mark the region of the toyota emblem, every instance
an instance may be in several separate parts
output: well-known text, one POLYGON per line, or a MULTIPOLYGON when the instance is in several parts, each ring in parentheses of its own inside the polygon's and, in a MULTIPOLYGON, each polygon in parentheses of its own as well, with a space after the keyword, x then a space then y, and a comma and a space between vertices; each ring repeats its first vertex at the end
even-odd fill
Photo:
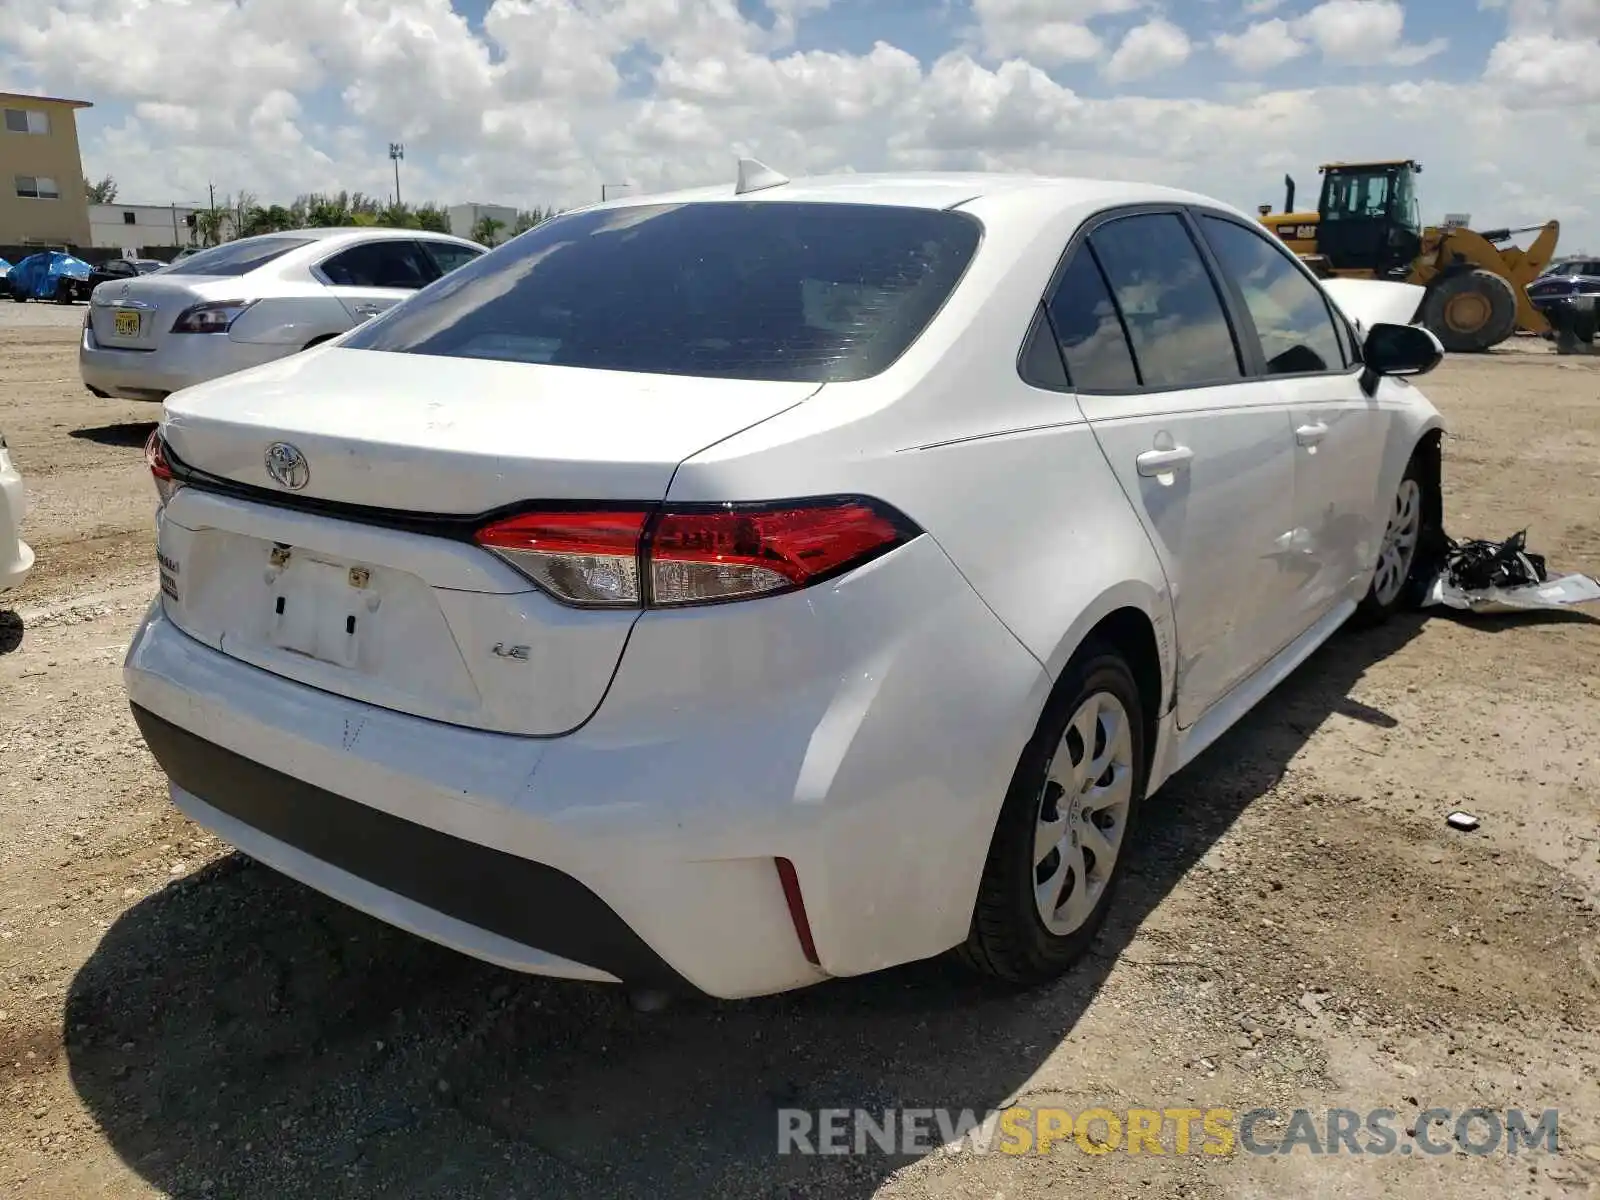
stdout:
POLYGON ((299 449, 288 443, 278 442, 271 445, 266 452, 265 463, 268 474, 279 486, 291 490, 301 490, 309 483, 309 465, 305 457, 299 449))

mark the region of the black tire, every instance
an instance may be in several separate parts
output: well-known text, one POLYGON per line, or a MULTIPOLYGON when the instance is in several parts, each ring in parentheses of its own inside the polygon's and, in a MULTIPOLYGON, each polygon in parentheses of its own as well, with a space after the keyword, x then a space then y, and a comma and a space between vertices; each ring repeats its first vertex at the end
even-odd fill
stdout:
POLYGON ((1143 707, 1135 678, 1123 658, 1109 645, 1085 644, 1065 670, 1017 766, 997 822, 980 885, 967 941, 955 953, 971 969, 1012 984, 1032 985, 1063 975, 1089 949, 1114 899, 1138 825, 1138 814, 1149 776, 1143 707), (1109 693, 1121 703, 1130 726, 1132 786, 1120 846, 1110 875, 1088 918, 1071 932, 1061 936, 1047 929, 1035 903, 1034 838, 1052 758, 1059 752, 1073 715, 1095 693, 1109 693))
POLYGON ((1483 352, 1504 341, 1516 331, 1517 294, 1510 281, 1485 269, 1476 268, 1437 281, 1426 293, 1421 308, 1422 323, 1437 336, 1446 351, 1457 353, 1483 352))
POLYGON ((314 338, 309 341, 302 347, 301 352, 304 352, 333 339, 338 334, 326 334, 314 338))
MULTIPOLYGON (((1439 520, 1439 499, 1419 457, 1414 453, 1386 510, 1393 517, 1400 494, 1411 484, 1416 485, 1420 512, 1415 543, 1399 589, 1382 595, 1380 585, 1384 578, 1382 559, 1385 550, 1380 546, 1380 567, 1358 608, 1357 617, 1361 624, 1372 625, 1384 622, 1398 612, 1418 608, 1425 596, 1439 562, 1438 549, 1443 533, 1439 520)), ((1389 539, 1386 527, 1385 546, 1389 539)))

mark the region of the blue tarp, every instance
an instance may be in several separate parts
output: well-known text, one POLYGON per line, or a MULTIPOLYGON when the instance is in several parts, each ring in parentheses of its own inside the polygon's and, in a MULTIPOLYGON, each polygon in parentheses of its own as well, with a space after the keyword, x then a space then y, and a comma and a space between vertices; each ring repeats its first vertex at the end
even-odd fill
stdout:
POLYGON ((26 257, 12 267, 7 278, 13 292, 31 299, 47 300, 55 298, 58 281, 62 276, 86 281, 92 271, 91 266, 82 260, 60 251, 46 251, 26 257))

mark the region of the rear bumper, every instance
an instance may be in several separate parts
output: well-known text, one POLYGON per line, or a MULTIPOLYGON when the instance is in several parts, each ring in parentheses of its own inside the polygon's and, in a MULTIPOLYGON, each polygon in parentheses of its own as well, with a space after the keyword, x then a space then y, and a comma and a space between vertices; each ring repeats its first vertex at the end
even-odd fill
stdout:
POLYGON ((587 887, 552 867, 425 827, 344 798, 232 753, 134 705, 133 715, 148 746, 174 786, 177 805, 202 824, 228 824, 272 864, 291 873, 307 859, 328 868, 316 882, 345 893, 341 898, 362 908, 387 900, 375 915, 428 932, 427 911, 485 933, 509 946, 542 947, 536 958, 502 950, 501 961, 574 977, 620 980, 674 990, 683 989, 684 981, 587 887), (367 889, 340 883, 339 876, 370 885, 367 889), (274 847, 289 848, 299 855, 274 853, 274 847))
POLYGON ((738 607, 642 617, 600 711, 578 732, 559 738, 525 738, 442 724, 323 692, 240 663, 188 637, 154 604, 131 644, 123 674, 129 696, 179 807, 245 853, 377 917, 464 952, 528 972, 655 986, 686 986, 724 999, 771 993, 936 955, 965 938, 998 806, 1050 686, 1042 668, 974 595, 931 539, 922 538, 834 585, 738 607), (775 859, 793 863, 820 962, 806 961, 784 894, 775 859), (882 610, 877 590, 917 599, 920 611, 882 610))
POLYGON ((224 334, 169 335, 157 348, 149 350, 121 350, 100 346, 91 328, 85 328, 80 335, 79 366, 81 378, 86 387, 97 394, 125 399, 160 401, 173 392, 280 358, 296 349, 290 346, 247 343, 234 340, 224 334))

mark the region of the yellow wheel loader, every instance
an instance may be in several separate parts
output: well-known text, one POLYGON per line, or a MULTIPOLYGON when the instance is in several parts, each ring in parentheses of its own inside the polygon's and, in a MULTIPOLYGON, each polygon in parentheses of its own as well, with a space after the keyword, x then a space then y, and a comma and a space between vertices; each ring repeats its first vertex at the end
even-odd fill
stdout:
POLYGON ((1286 176, 1285 212, 1273 213, 1270 204, 1259 208, 1263 224, 1275 233, 1320 276, 1394 280, 1426 288, 1416 319, 1432 331, 1449 352, 1487 351, 1520 329, 1539 334, 1549 333, 1550 323, 1532 304, 1525 289, 1552 260, 1559 235, 1558 221, 1524 228, 1471 231, 1461 222, 1423 228, 1414 183, 1422 167, 1413 160, 1323 164, 1321 195, 1315 212, 1294 212, 1294 180, 1286 176), (1514 235, 1537 231, 1539 235, 1526 250, 1509 243, 1514 235))

